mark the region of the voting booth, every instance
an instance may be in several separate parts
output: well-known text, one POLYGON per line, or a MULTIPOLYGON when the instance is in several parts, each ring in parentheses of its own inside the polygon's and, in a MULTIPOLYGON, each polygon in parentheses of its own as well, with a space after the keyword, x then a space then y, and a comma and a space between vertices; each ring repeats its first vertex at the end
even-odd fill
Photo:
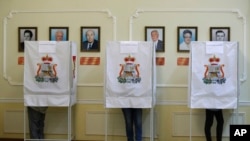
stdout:
MULTIPOLYGON (((238 108, 239 84, 239 69, 238 57, 239 51, 238 42, 230 42, 208 41, 199 41, 197 42, 192 42, 191 51, 190 49, 189 70, 189 95, 188 99, 189 105, 191 111, 190 116, 192 122, 192 109, 230 109, 234 110, 238 108)), ((191 127, 192 123, 190 123, 190 129, 191 127)), ((224 125, 227 126, 227 123, 224 125)))
POLYGON ((236 109, 238 100, 239 90, 238 62, 238 42, 192 42, 190 57, 190 72, 189 77, 190 75, 189 84, 189 104, 190 108, 218 109, 236 109))
MULTIPOLYGON (((130 41, 111 41, 107 43, 106 50, 105 83, 104 93, 105 101, 105 106, 107 109, 114 108, 142 108, 150 110, 150 136, 153 141, 153 110, 155 102, 155 50, 152 42, 130 41)), ((111 133, 107 130, 112 130, 107 126, 111 125, 107 123, 109 118, 106 118, 106 135, 111 133)), ((125 133, 125 126, 124 128, 124 135, 125 133)), ((123 123, 125 121, 121 120, 123 123)))
MULTIPOLYGON (((67 116, 68 123, 67 128, 67 134, 68 134, 66 139, 57 139, 61 141, 64 140, 71 141, 73 137, 72 132, 72 107, 76 102, 77 70, 76 66, 77 60, 77 48, 75 42, 66 41, 62 41, 58 42, 54 41, 25 41, 25 47, 24 84, 24 105, 34 107, 67 107, 67 116)), ((25 134, 25 140, 29 140, 29 137, 26 138, 26 132, 25 134)), ((26 125, 26 118, 25 120, 25 127, 26 125)), ((26 128, 24 132, 28 131, 26 128)))

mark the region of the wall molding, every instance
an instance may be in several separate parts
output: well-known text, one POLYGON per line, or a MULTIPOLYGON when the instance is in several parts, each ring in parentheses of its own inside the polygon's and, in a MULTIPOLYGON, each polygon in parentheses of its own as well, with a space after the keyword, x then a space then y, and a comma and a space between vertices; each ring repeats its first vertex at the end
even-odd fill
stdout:
MULTIPOLYGON (((133 27, 134 19, 139 18, 140 14, 147 13, 174 13, 172 12, 179 13, 212 13, 216 14, 221 13, 226 13, 235 14, 238 18, 238 19, 242 20, 243 38, 243 71, 241 74, 240 82, 243 83, 247 80, 247 40, 247 21, 246 16, 242 14, 242 12, 238 9, 234 8, 236 9, 194 9, 180 8, 176 8, 174 9, 136 9, 136 11, 130 16, 129 23, 129 39, 131 42, 133 33, 133 27)), ((174 84, 169 84, 172 85, 176 85, 174 84)), ((175 86, 178 87, 178 85, 175 86)))
MULTIPOLYGON (((188 86, 188 84, 156 84, 156 87, 159 88, 170 88, 168 87, 175 88, 187 88, 188 86)), ((78 83, 77 86, 82 87, 104 87, 104 84, 102 83, 78 83)))
MULTIPOLYGON (((156 105, 164 105, 162 106, 167 105, 188 105, 188 101, 186 100, 156 100, 156 105)), ((76 103, 77 104, 90 104, 103 105, 104 103, 104 99, 78 99, 76 103)), ((0 98, 0 104, 5 103, 24 103, 24 99, 22 98, 0 98)), ((246 106, 246 107, 250 106, 250 101, 239 101, 238 105, 242 107, 246 106)))
MULTIPOLYGON (((22 86, 23 84, 23 82, 17 82, 10 77, 12 76, 8 76, 7 71, 7 33, 7 28, 8 20, 10 20, 14 18, 14 15, 19 14, 28 14, 33 13, 37 14, 44 13, 87 13, 103 13, 109 17, 107 18, 111 18, 113 22, 113 40, 116 41, 116 32, 117 34, 116 27, 116 17, 112 15, 111 11, 109 9, 97 10, 99 9, 94 10, 80 9, 71 9, 67 10, 25 10, 20 11, 18 10, 11 10, 7 16, 3 18, 3 78, 8 81, 9 84, 15 86, 22 86)), ((86 84, 81 84, 78 86, 84 85, 86 84)))
MULTIPOLYGON (((214 13, 216 14, 219 13, 229 13, 236 14, 238 18, 242 20, 243 35, 244 39, 243 40, 243 71, 241 74, 240 82, 243 83, 247 80, 247 46, 246 48, 247 40, 247 31, 246 18, 239 9, 186 9, 177 8, 175 9, 161 9, 163 10, 155 9, 136 9, 136 10, 129 19, 129 40, 132 40, 133 28, 133 22, 135 18, 139 18, 140 14, 147 13, 163 13, 184 12, 214 13)), ((113 20, 113 39, 115 42, 116 38, 116 17, 112 15, 112 14, 109 9, 97 10, 91 10, 77 9, 75 10, 36 10, 24 11, 12 10, 3 20, 3 76, 5 80, 7 80, 10 85, 17 86, 22 86, 24 82, 17 82, 14 80, 9 76, 8 75, 6 70, 7 58, 7 26, 8 20, 12 19, 13 18, 15 14, 19 14, 38 13, 36 14, 43 13, 82 13, 86 12, 95 13, 103 13, 113 20)), ((157 87, 163 88, 167 87, 176 88, 187 88, 189 84, 157 84, 157 87)), ((105 85, 102 83, 78 83, 77 86, 80 87, 102 87, 105 85)))

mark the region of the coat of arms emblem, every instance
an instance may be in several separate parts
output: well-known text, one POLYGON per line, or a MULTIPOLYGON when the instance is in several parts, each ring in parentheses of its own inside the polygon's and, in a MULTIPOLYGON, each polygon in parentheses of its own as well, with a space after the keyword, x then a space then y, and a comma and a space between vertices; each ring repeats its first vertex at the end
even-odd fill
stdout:
POLYGON ((38 63, 37 65, 38 67, 37 72, 35 78, 37 82, 51 82, 53 83, 58 81, 57 73, 56 68, 57 64, 52 64, 53 58, 47 55, 41 58, 42 62, 43 63, 38 63))
POLYGON ((135 64, 135 58, 129 55, 129 56, 124 58, 125 64, 120 64, 121 69, 120 70, 118 78, 117 76, 118 82, 123 83, 140 83, 141 79, 139 69, 140 64, 139 66, 139 64, 135 64))
POLYGON ((224 64, 219 64, 220 60, 220 58, 218 58, 214 55, 213 57, 209 58, 209 60, 210 64, 208 65, 204 65, 205 67, 205 69, 203 81, 206 84, 222 84, 226 82, 226 78, 224 76, 224 69, 223 71, 224 64))

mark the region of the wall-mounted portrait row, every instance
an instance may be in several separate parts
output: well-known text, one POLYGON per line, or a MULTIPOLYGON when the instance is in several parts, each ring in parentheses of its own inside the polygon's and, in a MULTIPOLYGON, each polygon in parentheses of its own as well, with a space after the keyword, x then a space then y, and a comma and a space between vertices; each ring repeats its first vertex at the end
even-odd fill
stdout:
MULTIPOLYGON (((178 26, 177 29, 177 52, 189 52, 190 48, 190 45, 191 41, 197 41, 198 37, 198 28, 194 26, 178 26)), ((145 41, 152 41, 156 50, 156 52, 165 52, 165 27, 163 26, 145 26, 145 41)), ((210 27, 210 41, 230 41, 230 27, 210 27)))
MULTIPOLYGON (((81 27, 81 29, 80 35, 81 39, 80 46, 81 44, 80 51, 83 52, 100 52, 100 27, 81 27)), ((37 27, 18 27, 18 52, 24 52, 25 48, 24 47, 24 41, 35 41, 38 39, 37 34, 38 30, 37 27)), ((67 27, 49 27, 49 40, 52 41, 68 41, 69 37, 69 28, 67 27)))
MULTIPOLYGON (((81 27, 80 32, 80 39, 81 37, 80 46, 80 52, 100 52, 100 39, 101 41, 100 32, 100 27, 92 27, 86 26, 88 27, 81 27)), ((198 28, 194 26, 177 26, 177 52, 189 52, 190 46, 191 41, 197 41, 198 37, 198 28)), ((165 26, 145 26, 145 41, 152 41, 157 52, 165 52, 165 26)), ((19 27, 18 30, 18 52, 24 52, 24 40, 33 41, 37 41, 37 27, 19 27)), ((230 41, 230 27, 210 27, 210 41, 230 41)), ((69 27, 49 27, 49 40, 54 41, 68 41, 69 37, 69 27)))

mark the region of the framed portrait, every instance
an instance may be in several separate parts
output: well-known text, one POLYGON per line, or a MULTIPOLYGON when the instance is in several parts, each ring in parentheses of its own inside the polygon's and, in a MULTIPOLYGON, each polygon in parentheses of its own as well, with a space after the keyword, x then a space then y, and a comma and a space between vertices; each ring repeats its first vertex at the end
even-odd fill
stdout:
POLYGON ((145 41, 152 41, 155 48, 156 52, 165 52, 165 27, 163 26, 146 26, 145 29, 145 41))
POLYGON ((68 41, 68 29, 70 28, 66 27, 49 27, 49 40, 52 41, 68 41))
POLYGON ((36 41, 37 39, 37 27, 18 27, 18 52, 24 52, 25 48, 24 43, 24 41, 36 41))
POLYGON ((230 41, 230 27, 210 27, 210 41, 230 41))
POLYGON ((80 42, 81 48, 81 52, 100 52, 100 27, 81 27, 81 33, 80 31, 81 37, 81 44, 80 42))
POLYGON ((181 26, 177 27, 177 52, 189 52, 192 40, 193 41, 197 41, 198 34, 197 33, 198 28, 196 27, 190 27, 192 26, 188 27, 181 26))

